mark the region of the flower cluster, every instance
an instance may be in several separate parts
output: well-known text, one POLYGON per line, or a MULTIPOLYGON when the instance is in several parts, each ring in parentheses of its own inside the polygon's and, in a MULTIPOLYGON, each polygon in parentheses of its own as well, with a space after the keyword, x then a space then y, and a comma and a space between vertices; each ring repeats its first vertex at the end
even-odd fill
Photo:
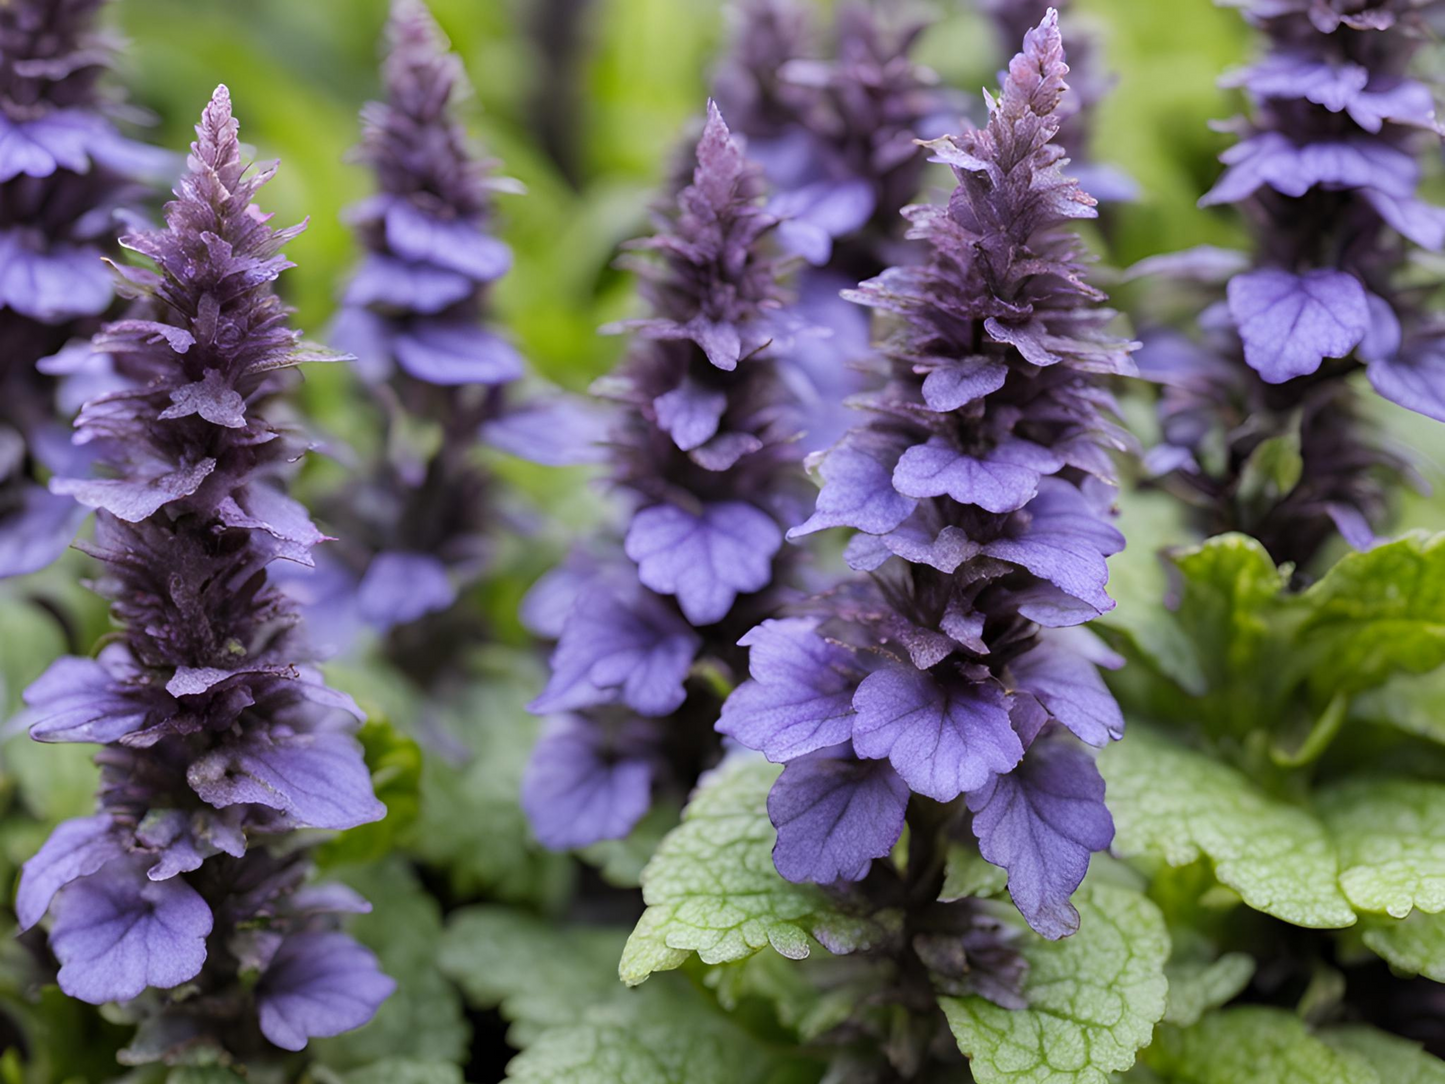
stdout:
POLYGON ((396 0, 388 27, 389 51, 383 66, 388 99, 365 107, 360 157, 375 175, 379 190, 350 213, 367 255, 346 288, 331 339, 357 357, 359 372, 371 386, 384 423, 383 451, 371 476, 332 499, 323 510, 346 542, 317 579, 296 581, 298 593, 321 601, 316 610, 332 640, 343 640, 361 624, 389 635, 390 652, 414 675, 426 679, 456 655, 437 644, 469 642, 455 603, 459 588, 477 577, 487 564, 491 480, 474 458, 482 427, 497 424, 503 408, 503 388, 524 374, 522 357, 504 337, 484 324, 490 286, 510 269, 509 247, 487 232, 494 192, 518 190, 514 182, 491 175, 492 163, 476 159, 452 110, 465 82, 461 64, 421 0, 396 0))
POLYGON ((96 341, 114 356, 130 386, 87 402, 76 423, 76 441, 96 449, 100 476, 55 478, 52 487, 97 510, 95 539, 83 548, 106 566, 98 585, 122 630, 95 658, 62 658, 25 692, 37 740, 100 744, 101 789, 96 815, 64 822, 25 866, 15 906, 23 929, 51 913, 50 939, 63 991, 88 1002, 131 1002, 143 1025, 133 1056, 158 1058, 209 1040, 241 1057, 271 1044, 289 1050, 363 1024, 394 988, 369 952, 335 929, 338 914, 368 907, 348 889, 307 884, 308 860, 295 829, 346 829, 384 816, 353 731, 361 714, 349 697, 327 688, 302 647, 294 607, 267 575, 275 560, 306 563, 322 536, 279 483, 305 449, 304 440, 268 421, 261 409, 301 361, 329 357, 302 346, 272 285, 289 264, 279 251, 301 228, 273 230, 251 200, 272 171, 246 171, 228 93, 221 86, 206 109, 163 229, 129 234, 122 243, 155 265, 120 269, 119 289, 146 311, 105 327, 96 341))
POLYGON ((717 751, 711 728, 717 704, 707 681, 689 682, 699 654, 730 673, 737 662, 737 636, 774 609, 784 525, 795 520, 800 479, 789 398, 770 355, 781 335, 779 267, 764 245, 779 220, 762 206, 760 174, 744 157, 716 106, 710 105, 692 184, 680 192, 676 216, 660 220, 658 235, 631 244, 651 317, 618 325, 638 332, 638 342, 619 372, 598 388, 619 410, 609 441, 613 484, 632 502, 622 553, 578 559, 540 581, 524 614, 537 633, 558 639, 549 683, 531 708, 540 713, 569 713, 553 723, 538 745, 524 786, 523 803, 542 843, 569 847, 625 834, 649 806, 651 787, 671 783, 684 792, 717 751))
POLYGON ((1260 246, 1252 262, 1209 251, 1156 259, 1140 271, 1172 272, 1214 283, 1227 279, 1226 300, 1201 314, 1197 341, 1170 332, 1150 336, 1140 367, 1166 386, 1162 407, 1165 440, 1151 463, 1205 509, 1210 529, 1248 529, 1279 559, 1305 563, 1336 530, 1357 547, 1369 546, 1392 485, 1408 474, 1408 465, 1363 424, 1345 379, 1361 365, 1380 396, 1432 418, 1445 419, 1445 326, 1421 306, 1419 289, 1403 276, 1411 244, 1436 252, 1445 246, 1445 213, 1419 199, 1420 151, 1439 140, 1431 87, 1407 74, 1411 60, 1428 34, 1428 11, 1439 3, 1391 0, 1362 4, 1305 0, 1252 0, 1245 12, 1268 36, 1266 55, 1225 81, 1248 91, 1255 108, 1236 125, 1240 140, 1221 157, 1228 168, 1201 202, 1206 206, 1238 204, 1253 221, 1260 246), (1282 483, 1264 487, 1284 440, 1298 465, 1282 483))
POLYGON ((15 0, 0 7, 0 345, 0 528, 0 577, 29 573, 50 564, 71 541, 83 512, 72 500, 50 493, 37 481, 38 469, 65 470, 76 455, 50 428, 54 417, 53 384, 47 377, 94 365, 87 349, 64 349, 71 340, 88 337, 115 297, 110 277, 99 257, 114 246, 116 215, 146 196, 145 180, 165 170, 169 158, 123 137, 111 122, 100 84, 115 44, 91 26, 104 0, 15 0))
POLYGON ((734 42, 715 79, 714 96, 764 171, 772 194, 768 207, 779 219, 779 245, 809 265, 798 278, 798 312, 807 323, 829 334, 800 337, 781 361, 800 397, 804 448, 827 448, 849 428, 846 397, 864 388, 874 363, 866 314, 841 299, 840 292, 904 259, 900 210, 918 196, 925 161, 915 140, 946 127, 947 104, 933 73, 910 60, 910 53, 924 25, 914 21, 896 27, 884 21, 876 7, 850 0, 837 8, 830 60, 817 57, 819 32, 809 11, 788 0, 753 0, 738 7, 734 42))
POLYGON ((1055 144, 1067 70, 1053 12, 1024 39, 985 127, 929 144, 959 181, 946 207, 909 207, 910 235, 929 246, 925 263, 888 269, 849 297, 897 320, 896 332, 881 347, 893 363, 890 383, 862 401, 869 416, 822 459, 817 509, 792 537, 831 527, 853 527, 847 560, 872 578, 814 601, 797 616, 765 622, 748 634, 752 677, 727 700, 718 729, 786 767, 769 797, 777 868, 793 881, 859 880, 897 844, 910 808, 939 825, 919 798, 953 804, 942 820, 945 832, 961 828, 965 804, 983 857, 1007 870, 1012 898, 1035 930, 1056 939, 1078 925, 1069 897, 1113 832, 1093 761, 1067 734, 1098 747, 1121 735, 1123 719, 1094 666, 1110 658, 1078 625, 1111 608, 1105 558, 1124 544, 1107 519, 1114 473, 1107 445, 1123 446, 1101 376, 1130 372, 1129 345, 1106 335, 1102 294, 1084 282, 1081 245, 1066 223, 1095 215, 1094 201, 1060 171, 1064 152, 1055 144))

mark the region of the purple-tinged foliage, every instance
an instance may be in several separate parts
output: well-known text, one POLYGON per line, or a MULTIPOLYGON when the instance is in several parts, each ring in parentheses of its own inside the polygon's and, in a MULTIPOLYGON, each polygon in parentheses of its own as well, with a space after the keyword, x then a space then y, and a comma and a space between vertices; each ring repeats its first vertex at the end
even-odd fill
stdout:
POLYGON ((1421 293, 1405 272, 1412 245, 1436 252, 1445 246, 1445 211, 1421 200, 1421 154, 1440 144, 1431 86, 1411 75, 1411 60, 1429 35, 1436 0, 1385 0, 1357 5, 1273 1, 1241 4, 1268 42, 1262 57, 1224 80, 1247 91, 1252 109, 1233 126, 1239 141, 1221 156, 1226 168, 1202 205, 1238 204, 1253 222, 1258 248, 1251 263, 1221 268, 1214 260, 1169 259, 1138 268, 1197 280, 1208 292, 1195 341, 1164 330, 1148 333, 1140 364, 1162 386, 1163 444, 1150 454, 1153 470, 1200 507, 1208 530, 1241 529, 1258 536, 1276 559, 1304 565, 1333 534, 1366 548, 1387 511, 1388 490, 1413 474, 1408 464, 1360 419, 1345 379, 1361 365, 1379 395, 1409 409, 1445 421, 1445 400, 1438 391, 1445 327, 1420 305, 1421 293), (1281 441, 1299 458, 1283 486, 1273 482, 1270 463, 1278 463, 1281 441))
POLYGON ((737 636, 777 608, 785 524, 793 522, 802 499, 793 397, 776 361, 780 346, 793 329, 783 322, 778 262, 769 248, 779 219, 764 206, 760 171, 745 158, 715 105, 710 105, 691 183, 678 194, 676 212, 658 218, 658 234, 631 244, 627 266, 639 273, 648 316, 617 326, 635 331, 634 347, 617 373, 597 385, 617 413, 606 443, 612 484, 628 499, 628 518, 620 543, 600 559, 577 557, 540 580, 523 608, 523 617, 537 634, 556 641, 548 684, 531 706, 537 713, 572 713, 552 722, 540 741, 524 783, 523 804, 541 841, 556 848, 624 836, 649 808, 652 790, 682 795, 717 755, 715 690, 698 672, 736 673, 742 668, 737 636))
MULTIPOLYGON (((18 0, 0 7, 0 356, 0 577, 31 573, 53 562, 73 538, 85 511, 70 498, 48 492, 39 477, 66 469, 70 460, 53 433, 55 385, 48 364, 74 340, 88 338, 116 296, 101 256, 114 251, 118 215, 146 198, 147 184, 169 169, 169 157, 123 137, 111 120, 112 105, 100 83, 117 44, 93 25, 104 0, 18 0)), ((102 357, 88 360, 87 369, 106 365, 102 357)))
POLYGON ((309 872, 306 850, 289 835, 302 828, 343 829, 383 817, 354 732, 360 713, 350 698, 326 687, 310 662, 293 604, 269 579, 274 561, 306 563, 322 535, 284 488, 285 475, 306 449, 303 438, 267 419, 266 402, 285 387, 293 365, 329 356, 302 344, 272 283, 290 265, 279 250, 299 229, 275 230, 251 201, 272 170, 249 172, 242 158, 228 92, 221 86, 204 112, 164 228, 128 234, 122 242, 155 266, 121 268, 118 289, 140 303, 137 317, 108 324, 99 336, 130 385, 84 404, 74 439, 97 450, 95 475, 55 478, 51 486, 97 511, 95 539, 83 547, 105 567, 97 583, 122 631, 93 659, 61 658, 25 692, 35 739, 98 743, 101 787, 96 815, 63 823, 24 868, 16 904, 23 928, 52 913, 50 937, 64 991, 89 1002, 130 1001, 150 987, 160 992, 136 1004, 144 1032, 168 1035, 167 1050, 209 1041, 242 1056, 264 1049, 263 1038, 286 1050, 364 1023, 393 988, 369 953, 333 929, 333 913, 366 905, 302 886, 309 872))
POLYGON ((946 207, 909 207, 910 238, 927 245, 927 259, 888 269, 847 296, 896 318, 895 331, 880 347, 893 364, 887 386, 860 399, 866 418, 823 458, 817 511, 793 536, 837 525, 857 530, 846 556, 872 579, 808 603, 809 617, 768 622, 749 634, 753 675, 725 704, 719 730, 787 765, 773 806, 779 871, 796 879, 861 879, 900 837, 904 804, 921 819, 909 848, 936 846, 970 822, 985 858, 1007 869, 1012 897, 1035 930, 1056 939, 1078 925, 1068 898, 1112 833, 1098 774, 1074 739, 1101 746, 1122 735, 1123 718, 1073 634, 1053 633, 1110 609, 1105 558, 1124 544, 1108 520, 1113 466, 1107 449, 1125 446, 1102 377, 1132 372, 1128 344, 1109 336, 1102 294, 1085 282, 1082 248, 1068 223, 1094 214, 1094 201, 1061 172, 1063 152, 1056 143, 1068 87, 1057 16, 1052 11, 1025 39, 984 127, 928 144, 959 182, 946 207), (865 832, 860 809, 877 812, 865 832))
POLYGON ((840 4, 825 36, 808 7, 791 0, 744 0, 736 8, 733 43, 714 80, 714 95, 752 157, 762 165, 773 194, 768 207, 780 220, 777 230, 780 246, 809 265, 800 274, 798 312, 807 323, 827 334, 800 336, 780 360, 799 398, 804 448, 828 448, 851 425, 845 399, 868 386, 870 371, 878 366, 870 345, 866 314, 840 300, 840 292, 906 258, 899 211, 919 195, 925 160, 915 140, 944 131, 955 116, 933 73, 909 59, 924 23, 888 19, 882 6, 853 0, 840 4))

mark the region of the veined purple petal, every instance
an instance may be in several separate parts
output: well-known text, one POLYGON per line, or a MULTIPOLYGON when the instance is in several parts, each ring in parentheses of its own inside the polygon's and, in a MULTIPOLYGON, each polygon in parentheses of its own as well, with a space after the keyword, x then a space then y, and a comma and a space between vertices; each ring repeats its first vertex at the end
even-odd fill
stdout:
POLYGON ((893 484, 900 493, 913 498, 948 496, 963 504, 976 505, 994 513, 1011 512, 1026 505, 1037 494, 1040 478, 1061 468, 1064 464, 1051 450, 1029 441, 1012 437, 1007 438, 979 457, 963 453, 941 437, 933 437, 925 444, 909 448, 899 460, 893 474, 893 484))
POLYGON ((382 633, 396 626, 416 621, 427 614, 447 609, 456 601, 457 593, 444 564, 432 554, 382 551, 372 559, 357 588, 357 601, 361 618, 382 633))
POLYGON ((865 431, 850 434, 823 458, 820 470, 823 483, 813 515, 803 524, 787 533, 793 539, 830 527, 848 526, 872 534, 883 534, 896 528, 916 507, 917 501, 896 491, 892 476, 901 450, 865 431))
POLYGON ((1278 383, 1315 372, 1325 357, 1344 357, 1359 344, 1370 328, 1370 313, 1363 286, 1351 273, 1318 268, 1299 276, 1277 268, 1264 268, 1234 277, 1228 285, 1229 307, 1243 341, 1246 360, 1267 382, 1278 383))
POLYGON ((649 758, 607 748, 597 727, 582 718, 568 715, 551 720, 534 749, 522 781, 521 803, 536 836, 544 846, 559 850, 584 847, 601 840, 624 838, 651 807, 653 766, 649 758))
POLYGON ((255 994, 262 1034, 276 1046, 293 1051, 303 1050, 309 1039, 337 1035, 365 1024, 396 988, 396 982, 381 972, 375 955, 344 934, 335 932, 305 932, 287 936, 257 983, 255 994))
POLYGON ((779 873, 789 881, 829 884, 839 881, 858 881, 867 875, 873 859, 887 856, 901 835, 909 796, 908 784, 884 761, 866 762, 847 757, 810 756, 790 762, 769 792, 768 815, 779 832, 772 856, 779 873))
POLYGON ((57 892, 75 880, 92 874, 126 852, 123 842, 110 815, 102 814, 64 821, 56 827, 37 853, 24 863, 16 898, 16 913, 22 932, 31 928, 43 918, 57 892))
POLYGON ((385 214, 386 241, 391 250, 405 260, 428 263, 460 273, 479 283, 491 282, 506 274, 512 265, 511 252, 507 245, 464 221, 439 219, 418 209, 410 200, 400 198, 391 202, 385 214))
POLYGON ((518 379, 524 374, 525 366, 518 351, 501 336, 475 323, 447 321, 418 321, 395 335, 392 341, 392 350, 399 365, 410 375, 425 382, 442 386, 473 384, 498 385, 518 379))

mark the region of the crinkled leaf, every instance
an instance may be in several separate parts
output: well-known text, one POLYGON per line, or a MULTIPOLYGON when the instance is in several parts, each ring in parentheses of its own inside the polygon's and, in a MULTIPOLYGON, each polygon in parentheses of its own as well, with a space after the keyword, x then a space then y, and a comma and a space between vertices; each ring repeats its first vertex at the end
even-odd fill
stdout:
POLYGON ((1334 839, 1339 858, 1340 885, 1350 902, 1360 911, 1385 912, 1396 918, 1404 918, 1415 908, 1430 914, 1445 912, 1445 785, 1400 779, 1354 780, 1329 788, 1316 796, 1316 804, 1334 839))
POLYGON ((1232 952, 1213 960, 1189 960, 1173 961, 1165 968, 1168 981, 1168 1009, 1164 1018, 1165 1022, 1183 1027, 1193 1025, 1207 1012, 1229 1002, 1247 986, 1255 970, 1255 960, 1248 953, 1232 952))
POLYGON ((1426 914, 1418 910, 1403 920, 1382 916, 1366 915, 1362 921, 1362 938, 1366 946, 1384 959, 1396 970, 1410 974, 1417 974, 1445 984, 1445 914, 1426 914))
POLYGON ((1380 1084, 1380 1076, 1353 1056, 1343 1055, 1312 1034, 1303 1021, 1292 1012, 1257 1005, 1210 1013, 1189 1029, 1164 1028, 1146 1054, 1146 1063, 1172 1084, 1380 1084))
POLYGON ((1353 924, 1356 915, 1337 883, 1338 868, 1334 848, 1322 823, 1308 810, 1268 797, 1236 769, 1135 726, 1127 739, 1105 750, 1098 761, 1108 787, 1108 803, 1116 824, 1115 852, 1125 857, 1150 856, 1161 858, 1177 868, 1206 855, 1214 864, 1217 879, 1239 892, 1249 906, 1301 926, 1333 929, 1353 924))
POLYGON ((951 1029, 979 1084, 1106 1084, 1112 1073, 1129 1069, 1165 1011, 1167 985, 1163 969, 1169 953, 1169 937, 1158 909, 1143 895, 1113 884, 1087 885, 1076 898, 1082 918, 1078 934, 1055 942, 1028 937, 1015 943, 1030 965, 1022 994, 1029 1007, 1011 1012, 978 996, 939 999, 951 1029))
POLYGON ((1319 1037, 1337 1051, 1358 1058, 1376 1072, 1382 1084, 1445 1084, 1445 1062, 1424 1050, 1420 1044, 1369 1026, 1351 1025, 1322 1031, 1319 1037))
POLYGON ((644 899, 648 906, 629 939, 621 961, 620 975, 633 986, 655 972, 677 968, 695 951, 706 964, 740 960, 769 946, 791 959, 807 957, 812 937, 840 951, 860 946, 879 934, 884 918, 866 919, 845 914, 820 887, 787 882, 775 869, 772 855, 775 833, 767 812, 767 796, 781 769, 760 759, 740 758, 729 760, 703 780, 685 811, 682 824, 666 837, 641 877, 644 899))

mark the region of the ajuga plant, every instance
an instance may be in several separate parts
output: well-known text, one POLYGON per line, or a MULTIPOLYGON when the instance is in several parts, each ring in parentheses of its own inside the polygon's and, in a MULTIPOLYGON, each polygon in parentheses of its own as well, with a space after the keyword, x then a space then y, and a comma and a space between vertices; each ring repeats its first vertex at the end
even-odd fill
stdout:
POLYGON ((1124 890, 1088 894, 1084 922, 1070 899, 1113 832, 1102 780, 1087 749, 1121 737, 1124 720, 1094 667, 1111 655, 1079 626, 1109 609, 1106 558, 1124 543, 1110 522, 1113 472, 1109 446, 1122 444, 1105 378, 1131 371, 1130 344, 1109 334, 1102 294, 1083 281, 1084 251, 1069 223, 1094 215, 1095 202, 1065 175, 1057 135, 1067 70, 1055 12, 1050 11, 1013 59, 985 126, 928 144, 958 181, 946 205, 909 207, 910 236, 927 248, 922 262, 887 269, 848 296, 883 316, 891 375, 885 387, 860 399, 860 422, 823 458, 816 512, 792 537, 835 526, 855 529, 846 554, 858 578, 748 632, 751 677, 727 699, 717 729, 784 768, 740 756, 704 783, 642 877, 647 909, 621 963, 629 982, 681 963, 693 949, 708 963, 737 960, 769 943, 786 956, 807 956, 811 938, 848 959, 808 969, 833 1002, 814 1037, 839 1048, 836 1080, 957 1080, 965 1053, 979 1081, 1008 1079, 1007 1065, 1056 1064, 1067 1045, 1075 1064, 1100 1074, 1128 1068, 1163 1008, 1163 929, 1150 904, 1124 890), (1082 980, 1073 1021, 1041 1020, 1062 1007, 1044 988, 1079 981, 1073 969, 1107 942, 1134 961, 1127 973, 1082 980), (1102 981, 1118 988, 1112 1019, 1093 1018, 1084 984, 1102 981), (989 898, 1007 885, 1016 913, 989 898), (776 828, 772 870, 760 868, 776 828))
POLYGON ((67 468, 76 454, 55 428, 55 377, 95 365, 87 348, 64 349, 74 340, 87 338, 115 299, 110 277, 99 257, 114 247, 118 213, 142 200, 148 192, 143 180, 165 170, 167 157, 123 137, 110 119, 120 110, 100 86, 116 43, 93 25, 104 0, 15 0, 0 7, 0 356, 0 577, 32 572, 51 563, 73 539, 83 510, 71 499, 46 491, 43 475, 67 468))
POLYGON ((1430 34, 1429 16, 1439 3, 1343 3, 1265 0, 1241 4, 1268 44, 1263 56, 1225 81, 1248 92, 1252 109, 1231 126, 1239 140, 1222 157, 1228 168, 1201 202, 1207 206, 1239 205, 1258 245, 1252 258, 1207 251, 1155 259, 1138 270, 1180 275, 1201 282, 1211 302, 1198 317, 1197 335, 1166 331, 1148 334, 1140 366, 1166 387, 1162 399, 1163 442, 1151 455, 1150 466, 1198 509, 1206 531, 1245 530, 1264 543, 1272 556, 1305 569, 1323 544, 1340 533, 1354 546, 1367 547, 1387 511, 1389 493, 1410 477, 1409 463, 1363 420, 1350 376, 1362 367, 1378 394, 1413 411, 1445 421, 1441 326, 1423 303, 1427 292, 1409 266, 1415 251, 1445 246, 1445 214, 1420 200, 1421 153, 1439 144, 1432 88, 1410 75, 1410 61, 1430 34))
POLYGON ((934 74, 909 58, 926 23, 885 17, 878 6, 852 0, 837 7, 830 33, 824 36, 812 10, 788 0, 749 0, 734 8, 734 38, 714 80, 714 94, 753 158, 763 167, 772 194, 768 208, 781 219, 776 233, 781 247, 807 264, 798 276, 796 312, 816 333, 797 337, 780 361, 799 399, 803 445, 808 451, 829 447, 849 426, 846 397, 872 383, 874 369, 866 313, 843 300, 840 292, 904 259, 900 210, 918 196, 925 163, 916 139, 945 130, 948 108, 934 74))
POLYGON ((585 552, 538 583, 523 614, 539 634, 557 639, 550 679, 531 709, 554 717, 534 752, 521 798, 541 842, 560 848, 624 836, 648 809, 654 793, 682 796, 720 751, 712 727, 719 705, 718 686, 739 674, 738 637, 777 606, 784 530, 802 500, 792 401, 771 354, 783 337, 778 261, 768 244, 779 219, 763 207, 760 171, 746 160, 715 105, 710 105, 692 183, 680 192, 675 212, 659 216, 657 235, 631 244, 649 317, 623 324, 638 336, 620 370, 597 388, 619 411, 609 442, 611 483, 629 502, 622 552, 585 552))
POLYGON ((118 1017, 140 1025, 126 1061, 220 1056, 245 1062, 303 1048, 311 1037, 337 1034, 366 1022, 394 987, 369 953, 337 929, 339 916, 368 909, 362 898, 336 885, 312 884, 305 829, 346 829, 384 816, 353 733, 359 713, 349 698, 326 687, 309 660, 294 608, 267 573, 274 561, 308 562, 321 535, 283 485, 289 468, 306 450, 303 438, 268 419, 267 405, 300 362, 332 356, 302 345, 272 284, 289 265, 280 250, 301 228, 274 230, 251 200, 273 171, 246 169, 227 90, 220 86, 205 111, 163 228, 127 234, 122 243, 148 263, 119 269, 117 288, 144 310, 104 328, 95 341, 115 358, 129 387, 88 401, 77 419, 75 440, 96 450, 97 476, 54 478, 52 488, 96 510, 96 537, 81 547, 104 566, 96 584, 120 628, 95 658, 63 657, 27 690, 32 736, 41 741, 99 743, 100 791, 95 815, 63 822, 24 868, 15 906, 23 929, 50 915, 49 936, 62 991, 90 1003, 118 1002, 118 1017))
POLYGON ((496 190, 516 190, 515 183, 490 175, 493 164, 476 158, 452 110, 465 85, 460 61, 420 0, 396 0, 387 29, 386 100, 366 106, 359 157, 374 173, 379 191, 352 210, 352 218, 366 255, 346 289, 331 340, 355 355, 383 419, 384 433, 375 469, 359 486, 351 482, 323 509, 344 539, 320 593, 327 626, 342 633, 361 624, 387 635, 388 654, 412 679, 429 686, 454 666, 459 652, 478 639, 477 615, 457 604, 458 588, 473 582, 486 566, 496 509, 489 498, 493 482, 476 458, 482 429, 502 417, 505 386, 524 374, 522 358, 504 337, 484 324, 490 288, 512 265, 509 247, 487 232, 496 190))
MULTIPOLYGON (((1435 842, 1445 818, 1445 736, 1437 724, 1444 651, 1435 624, 1445 589, 1445 539, 1414 534, 1388 543, 1372 537, 1404 465, 1365 426, 1355 397, 1367 378, 1383 396, 1435 415, 1431 320, 1406 268, 1414 244, 1438 248, 1440 215, 1416 200, 1418 144, 1432 134, 1431 93, 1407 69, 1436 4, 1257 1, 1242 5, 1268 44, 1263 58, 1235 76, 1255 105, 1206 204, 1240 201, 1262 247, 1253 263, 1213 250, 1159 258, 1152 270, 1229 281, 1224 295, 1200 317, 1201 339, 1153 335, 1140 358, 1165 380, 1163 466, 1174 467, 1170 488, 1193 496, 1198 528, 1236 530, 1159 557, 1145 544, 1126 566, 1129 604, 1104 620, 1129 660, 1114 685, 1130 721, 1130 739, 1100 757, 1116 827, 1114 853, 1134 860, 1171 925, 1170 1013, 1145 1058, 1164 1081, 1201 1080, 1199 1063, 1214 1060, 1222 1079, 1286 1079, 1303 1064, 1310 1080, 1438 1079, 1445 1066, 1400 1035, 1445 1048, 1428 1020, 1445 977, 1444 866, 1435 842), (1360 548, 1324 568, 1321 545, 1337 533, 1360 548)), ((1141 524, 1170 504, 1135 497, 1141 524)))
MULTIPOLYGON (((1103 68, 1097 44, 1087 33, 1070 33, 1070 65, 1069 91, 1061 108, 1063 116, 1057 142, 1070 156, 1070 171, 1086 191, 1101 203, 1134 199, 1138 186, 1127 174, 1113 166, 1092 161, 1091 150, 1093 109, 1110 92, 1112 80, 1103 68)), ((1045 0, 984 0, 982 6, 994 23, 1004 48, 1011 50, 1029 28, 1037 24, 1051 5, 1066 15, 1070 6, 1068 0, 1052 5, 1045 0)))

